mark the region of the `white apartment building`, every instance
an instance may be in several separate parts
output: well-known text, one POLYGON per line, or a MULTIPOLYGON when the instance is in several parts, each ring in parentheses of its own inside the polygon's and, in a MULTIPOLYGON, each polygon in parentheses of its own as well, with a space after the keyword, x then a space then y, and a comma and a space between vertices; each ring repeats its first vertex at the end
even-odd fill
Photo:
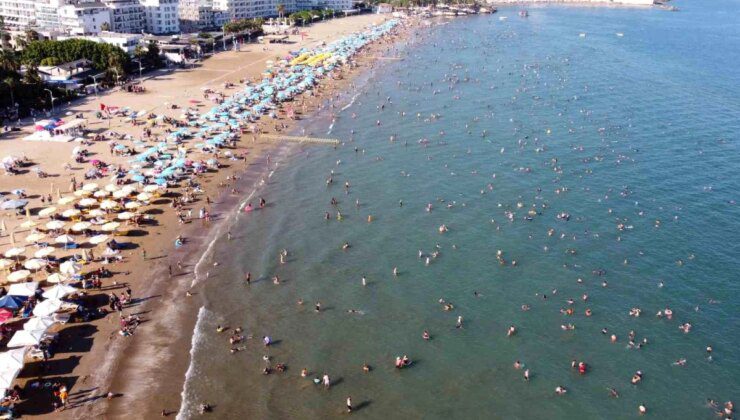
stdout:
POLYGON ((35 2, 31 0, 2 0, 0 3, 0 14, 4 17, 6 25, 17 26, 25 26, 35 24, 35 2))
POLYGON ((180 32, 178 12, 178 0, 140 0, 145 9, 146 19, 146 32, 153 34, 159 34, 178 33, 180 32))
POLYGON ((111 24, 110 31, 127 34, 141 33, 146 28, 146 15, 144 6, 137 0, 103 0, 106 6, 109 8, 111 16, 111 24))
POLYGON ((109 32, 101 32, 97 35, 79 36, 75 36, 69 35, 56 37, 58 40, 73 39, 84 39, 99 43, 107 43, 119 47, 130 55, 133 55, 135 49, 141 42, 143 38, 143 34, 132 34, 109 32))
POLYGON ((214 29, 222 27, 225 23, 231 20, 228 12, 222 10, 214 9, 213 0, 180 0, 178 12, 180 23, 180 28, 182 32, 196 32, 207 29, 214 29))
POLYGON ((61 6, 58 10, 59 16, 59 23, 63 31, 70 34, 81 35, 98 34, 103 28, 103 24, 107 23, 108 27, 111 27, 110 12, 106 6, 102 3, 96 2, 84 2, 86 3, 70 4, 61 6))
POLYGON ((35 26, 40 30, 56 30, 60 28, 60 19, 58 10, 62 5, 66 4, 64 0, 40 0, 35 2, 35 26))

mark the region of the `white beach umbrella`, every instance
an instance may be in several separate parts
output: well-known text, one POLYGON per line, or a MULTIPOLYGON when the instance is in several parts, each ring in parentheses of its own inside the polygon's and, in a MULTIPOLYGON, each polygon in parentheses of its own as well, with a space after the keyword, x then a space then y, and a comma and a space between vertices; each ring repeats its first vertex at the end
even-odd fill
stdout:
POLYGON ((63 205, 71 204, 77 200, 77 198, 72 196, 67 196, 60 198, 57 202, 58 204, 63 205))
POLYGON ((80 232, 89 229, 93 225, 89 222, 84 221, 76 223, 70 229, 76 232, 80 232))
POLYGON ((37 258, 33 258, 35 259, 30 259, 24 262, 24 267, 29 270, 38 270, 42 268, 47 265, 47 261, 37 258))
POLYGON ((81 190, 76 190, 73 194, 77 197, 88 197, 92 195, 92 193, 91 191, 81 190))
POLYGON ((30 331, 24 330, 18 330, 13 336, 6 346, 10 348, 31 346, 38 345, 44 335, 45 331, 41 330, 30 331))
POLYGON ((82 266, 78 264, 71 260, 67 260, 69 261, 66 261, 60 265, 60 272, 63 274, 76 275, 81 270, 82 266))
POLYGON ((56 212, 57 210, 57 208, 53 206, 42 209, 38 213, 38 215, 41 217, 45 217, 50 216, 56 212))
POLYGON ((77 209, 66 209, 62 214, 63 217, 70 218, 81 215, 81 211, 77 209))
POLYGON ((129 201, 131 202, 127 202, 124 207, 130 210, 139 208, 142 204, 140 202, 134 201, 129 201))
POLYGON ((36 221, 28 219, 22 223, 21 223, 20 227, 23 228, 29 229, 37 225, 38 224, 36 221))
POLYGON ((108 235, 102 234, 98 234, 100 235, 96 235, 89 239, 89 242, 92 244, 97 245, 104 242, 108 240, 108 235))
POLYGON ((12 368, 22 368, 25 363, 25 356, 28 350, 25 346, 20 348, 12 349, 2 353, 0 353, 0 371, 6 371, 12 368))
POLYGON ((93 195, 94 197, 101 198, 106 197, 111 194, 109 193, 111 192, 104 190, 97 190, 93 195))
POLYGON ((157 185, 146 185, 143 190, 148 193, 152 193, 156 192, 160 190, 160 187, 157 185))
POLYGON ((47 317, 55 313, 61 308, 62 304, 61 300, 53 299, 48 299, 39 303, 34 307, 33 312, 34 315, 40 317, 47 317))
POLYGON ((118 207, 118 203, 116 201, 110 200, 105 200, 100 204, 100 208, 105 209, 113 209, 118 207))
POLYGON ((60 273, 53 273, 47 277, 46 282, 51 283, 63 283, 69 280, 68 278, 60 273))
POLYGON ((53 220, 46 223, 46 228, 50 230, 54 230, 63 229, 66 224, 64 221, 57 220, 53 220))
POLYGON ((144 192, 143 192, 141 193, 140 193, 136 196, 137 200, 147 202, 145 201, 149 201, 152 197, 152 195, 148 193, 144 192))
POLYGON ((25 252, 25 247, 14 247, 5 251, 4 256, 10 258, 15 257, 21 255, 25 252))
POLYGON ((92 192, 98 190, 99 188, 98 184, 94 183, 87 183, 89 184, 85 184, 82 188, 82 190, 92 192))
POLYGON ((130 193, 128 190, 122 190, 119 190, 112 193, 112 196, 117 199, 119 199, 127 197, 130 193))
POLYGON ((107 184, 104 188, 104 190, 110 192, 114 192, 120 189, 116 184, 107 184))
POLYGON ((19 282, 28 278, 31 274, 32 273, 28 270, 20 270, 10 273, 6 278, 8 282, 19 282))
POLYGON ((15 261, 8 259, 3 259, 0 259, 0 269, 5 269, 15 264, 15 261))
POLYGON ((46 237, 46 235, 42 233, 32 233, 25 238, 26 242, 33 243, 33 242, 37 242, 46 237))
POLYGON ((9 367, 6 369, 0 370, 0 389, 4 389, 7 393, 7 389, 11 388, 14 380, 16 379, 22 368, 23 367, 9 367))
POLYGON ((136 187, 135 187, 131 185, 127 185, 123 187, 122 186, 121 190, 126 192, 126 194, 131 194, 135 192, 136 192, 136 187))
POLYGON ((120 220, 128 220, 134 217, 135 215, 136 214, 128 211, 126 211, 118 214, 117 217, 120 220))
POLYGON ((105 216, 106 213, 103 210, 99 209, 93 209, 88 212, 88 215, 92 217, 101 217, 105 216))
POLYGON ((79 290, 74 287, 62 284, 57 284, 44 292, 43 297, 47 299, 61 299, 68 295, 75 293, 79 290))
POLYGON ((94 206, 98 204, 97 200, 94 198, 82 198, 78 203, 79 206, 84 207, 90 207, 94 206))
POLYGON ((64 244, 74 243, 75 242, 75 238, 69 235, 65 234, 59 236, 55 238, 55 242, 57 243, 64 244))
MULTIPOLYGON (((27 322, 23 324, 23 329, 27 331, 35 331, 40 330, 45 331, 52 326, 57 322, 53 318, 47 317, 31 317, 27 322)), ((2 360, 2 354, 0 354, 0 360, 2 360)))
POLYGON ((110 232, 114 231, 120 227, 121 223, 117 222, 110 222, 101 226, 101 230, 108 232, 110 232))
POLYGON ((38 288, 39 282, 26 282, 24 283, 18 283, 10 285, 8 291, 8 295, 13 296, 21 296, 28 297, 33 296, 38 288))
POLYGON ((34 257, 37 258, 45 258, 52 254, 57 250, 51 247, 47 247, 45 248, 40 249, 34 253, 34 257))

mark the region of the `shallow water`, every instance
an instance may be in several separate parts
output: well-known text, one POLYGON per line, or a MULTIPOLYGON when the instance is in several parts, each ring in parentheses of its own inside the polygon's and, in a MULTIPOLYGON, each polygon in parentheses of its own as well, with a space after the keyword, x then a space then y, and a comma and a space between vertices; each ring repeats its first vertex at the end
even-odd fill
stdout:
MULTIPOLYGON (((367 418, 621 418, 634 417, 641 402, 658 418, 715 418, 705 399, 728 400, 740 393, 737 282, 738 179, 740 87, 740 55, 736 0, 711 3, 679 3, 679 14, 659 10, 557 7, 530 8, 530 18, 520 19, 513 8, 502 9, 498 15, 458 19, 424 30, 389 53, 404 60, 382 60, 354 95, 360 93, 352 105, 339 114, 330 134, 348 142, 336 150, 322 147, 296 148, 258 194, 268 199, 269 207, 239 217, 230 242, 225 238, 214 245, 214 266, 201 294, 206 308, 201 314, 183 415, 188 418, 199 401, 211 402, 221 418, 323 418, 341 415, 348 394, 360 408, 355 414, 367 418), (245 350, 231 356, 227 335, 213 332, 218 324, 243 327, 255 338, 246 341, 245 350), (337 384, 327 391, 298 376, 304 366, 315 376, 327 372, 337 384), (262 376, 264 354, 288 365, 287 373, 262 376), (408 354, 415 362, 411 369, 393 369, 394 356, 408 354), (641 349, 627 348, 629 330, 649 342, 641 349), (581 377, 569 366, 572 359, 587 361, 590 371, 581 377), (511 364, 520 359, 533 374, 528 383, 511 364), (427 266, 417 250, 430 254, 438 243, 440 255, 427 266), (657 319, 654 313, 669 306, 675 314, 673 320, 657 319), (344 220, 337 222, 330 198, 337 197, 344 220), (575 300, 573 317, 560 314, 570 298, 575 300), (260 344, 263 334, 279 341, 267 350, 260 344), (636 369, 645 373, 641 385, 629 385, 636 369), (290 251, 287 263, 280 265, 277 254, 284 247, 290 251), (259 280, 247 287, 242 280, 248 270, 259 280), (442 311, 440 297, 456 305, 452 312, 442 311), (553 391, 558 384, 569 389, 567 396, 556 397, 553 391), (688 335, 677 329, 685 321, 694 326, 688 335), (634 306, 644 310, 640 318, 628 316, 634 306), (617 388, 621 398, 609 398, 607 387, 617 388), (501 250, 508 265, 498 264, 495 251, 501 250), (708 344, 715 348, 712 362, 705 357, 708 344), (514 338, 505 335, 511 324, 519 329, 514 338), (464 329, 454 328, 458 315, 464 316, 464 329), (619 335, 614 345, 601 329, 619 335), (425 328, 433 335, 431 342, 420 339, 425 328), (671 365, 679 357, 688 359, 685 367, 671 365), (374 366, 371 374, 361 372, 363 362, 374 366), (331 170, 335 171, 333 186, 324 184, 331 170), (277 273, 284 284, 277 286, 269 279, 277 273), (313 313, 316 300, 322 302, 322 313, 313 313), (570 323, 577 329, 563 332, 560 325, 570 323), (568 221, 556 218, 561 211, 571 214, 568 221), (343 182, 351 182, 350 194, 344 194, 343 182), (450 228, 444 235, 437 232, 443 223, 450 228), (525 220, 532 205, 538 214, 525 220)), ((330 128, 329 116, 315 118, 306 129, 322 137, 330 128)))

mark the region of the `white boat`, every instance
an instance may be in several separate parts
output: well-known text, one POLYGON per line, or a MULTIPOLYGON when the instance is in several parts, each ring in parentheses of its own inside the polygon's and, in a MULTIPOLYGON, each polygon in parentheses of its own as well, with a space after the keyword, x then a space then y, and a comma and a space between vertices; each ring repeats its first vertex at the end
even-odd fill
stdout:
POLYGON ((500 17, 499 18, 500 21, 504 21, 508 18, 506 16, 502 16, 500 17))
POLYGON ((623 33, 619 32, 618 33, 617 31, 616 36, 621 37, 625 36, 624 35, 623 33))
POLYGON ((584 38, 586 37, 586 33, 580 33, 579 36, 580 37, 584 38))

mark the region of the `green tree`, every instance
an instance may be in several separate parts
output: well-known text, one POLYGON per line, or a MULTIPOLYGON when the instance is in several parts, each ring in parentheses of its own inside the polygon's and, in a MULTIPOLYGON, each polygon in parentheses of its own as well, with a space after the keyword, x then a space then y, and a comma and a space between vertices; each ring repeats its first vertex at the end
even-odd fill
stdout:
POLYGON ((9 77, 11 76, 4 78, 3 82, 8 86, 10 94, 11 102, 11 107, 15 106, 14 90, 18 85, 18 83, 15 77, 9 77))
POLYGON ((11 73, 18 71, 19 67, 19 63, 16 54, 12 50, 6 49, 2 49, 0 52, 0 70, 11 73))
POLYGON ((43 59, 42 59, 39 64, 41 66, 56 66, 63 63, 56 57, 48 57, 43 59))
POLYGON ((23 80, 23 83, 27 85, 41 85, 43 82, 39 74, 38 75, 38 70, 37 66, 33 64, 27 65, 23 80))

